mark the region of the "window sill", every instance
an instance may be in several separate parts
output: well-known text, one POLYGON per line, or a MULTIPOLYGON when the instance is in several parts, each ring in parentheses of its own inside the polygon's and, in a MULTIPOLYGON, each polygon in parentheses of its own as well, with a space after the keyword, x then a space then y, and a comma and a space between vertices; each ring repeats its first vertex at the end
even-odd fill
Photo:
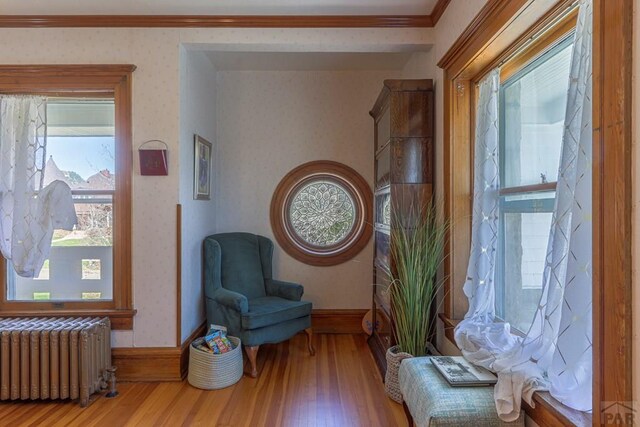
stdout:
POLYGON ((590 414, 575 410, 564 405, 551 396, 549 392, 534 392, 533 397, 533 401, 536 407, 532 407, 523 400, 522 407, 528 416, 540 426, 564 425, 567 426, 592 426, 592 415, 590 414))
MULTIPOLYGON (((533 396, 534 408, 523 400, 522 407, 528 416, 540 426, 566 425, 571 426, 588 426, 592 425, 592 415, 572 409, 564 405, 551 396, 549 392, 535 392, 533 396)), ((444 330, 446 338, 456 347, 454 336, 454 329, 461 319, 450 319, 443 313, 439 313, 439 317, 444 325, 444 330)))
POLYGON ((138 310, 132 309, 97 309, 93 310, 73 309, 62 309, 60 310, 29 310, 11 311, 3 310, 0 314, 0 318, 17 317, 58 317, 81 316, 109 317, 112 330, 129 330, 133 329, 133 318, 138 310))
POLYGON ((454 320, 449 318, 443 313, 439 313, 438 316, 443 323, 444 327, 444 332, 447 339, 455 346, 454 330, 457 325, 461 320, 454 320))

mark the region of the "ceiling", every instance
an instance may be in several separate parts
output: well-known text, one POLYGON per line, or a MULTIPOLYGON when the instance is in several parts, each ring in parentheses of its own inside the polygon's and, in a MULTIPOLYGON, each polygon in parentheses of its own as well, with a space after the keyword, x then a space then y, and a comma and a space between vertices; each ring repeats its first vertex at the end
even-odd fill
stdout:
POLYGON ((218 71, 240 71, 244 70, 257 71, 341 71, 364 70, 402 70, 412 55, 412 52, 390 52, 368 53, 340 52, 234 52, 206 51, 206 55, 218 71))
POLYGON ((438 0, 274 0, 268 1, 260 0, 97 0, 0 0, 0 15, 109 15, 130 14, 153 15, 316 15, 429 15, 438 0))

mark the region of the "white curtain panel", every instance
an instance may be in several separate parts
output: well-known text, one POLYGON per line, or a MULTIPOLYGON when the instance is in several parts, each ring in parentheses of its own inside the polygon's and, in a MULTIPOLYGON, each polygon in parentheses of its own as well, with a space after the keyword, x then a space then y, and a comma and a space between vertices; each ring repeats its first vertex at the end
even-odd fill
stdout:
MULTIPOLYGON (((456 330, 456 341, 467 358, 498 373, 498 383, 495 389, 496 408, 501 418, 506 421, 513 421, 519 416, 521 398, 530 403, 535 390, 549 390, 553 396, 566 405, 580 411, 590 411, 592 406, 592 242, 591 227, 592 111, 591 107, 592 69, 591 57, 592 13, 592 0, 581 0, 572 57, 568 98, 555 204, 543 280, 543 291, 531 328, 523 340, 499 336, 493 323, 493 308, 487 310, 485 315, 475 313, 476 307, 472 300, 468 317, 477 320, 472 322, 465 319, 456 330), (487 321, 483 330, 482 319, 487 321)), ((502 324, 502 332, 508 336, 509 326, 502 324)), ((476 259, 472 251, 471 263, 476 259)), ((480 286, 476 279, 475 286, 480 286)))
POLYGON ((0 96, 0 249, 4 257, 11 261, 16 272, 23 277, 33 277, 38 274, 49 253, 54 228, 71 230, 76 222, 76 217, 70 188, 64 182, 56 181, 42 189, 46 151, 46 102, 44 98, 31 96, 0 96))
POLYGON ((517 338, 510 333, 509 323, 495 322, 495 288, 494 284, 499 218, 499 160, 498 151, 499 125, 498 121, 499 109, 500 70, 494 69, 479 83, 479 95, 476 119, 474 163, 474 191, 471 248, 466 281, 463 288, 469 302, 469 309, 464 318, 455 329, 455 339, 464 356, 475 364, 490 368, 497 357, 507 349, 514 347, 518 342, 517 338))
MULTIPOLYGON (((548 371, 551 394, 565 405, 581 411, 592 411, 592 309, 593 303, 592 288, 592 171, 593 167, 592 144, 592 42, 593 0, 583 0, 581 4, 573 50, 571 76, 566 114, 563 147, 556 199, 556 225, 550 238, 551 251, 554 255, 552 267, 547 268, 548 281, 562 293, 559 326, 556 330, 557 340, 551 366, 548 371)), ((549 299, 546 305, 551 306, 549 299)))

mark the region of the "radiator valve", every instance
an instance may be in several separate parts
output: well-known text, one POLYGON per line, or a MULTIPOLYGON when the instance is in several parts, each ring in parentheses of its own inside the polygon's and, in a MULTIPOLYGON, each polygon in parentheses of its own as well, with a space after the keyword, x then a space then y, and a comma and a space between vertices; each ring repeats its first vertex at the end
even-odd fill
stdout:
POLYGON ((107 398, 113 398, 117 396, 118 392, 116 388, 116 380, 115 371, 118 369, 114 366, 111 367, 106 369, 108 376, 110 384, 110 389, 109 391, 106 395, 107 398))

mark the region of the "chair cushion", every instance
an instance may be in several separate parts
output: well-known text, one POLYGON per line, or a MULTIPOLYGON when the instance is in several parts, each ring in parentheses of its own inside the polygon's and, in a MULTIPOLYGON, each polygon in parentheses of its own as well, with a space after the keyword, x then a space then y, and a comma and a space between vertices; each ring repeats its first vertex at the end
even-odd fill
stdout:
POLYGON ((494 397, 494 388, 490 386, 476 387, 451 387, 431 363, 428 357, 409 358, 402 361, 399 372, 399 383, 403 398, 410 411, 416 425, 433 427, 452 426, 494 427, 503 426, 524 426, 524 413, 514 422, 505 422, 499 419, 495 406, 494 397))
POLYGON ((219 244, 221 248, 221 282, 223 287, 227 289, 244 295, 249 299, 262 297, 266 296, 265 285, 263 275, 258 236, 248 233, 225 233, 212 236, 219 244))
POLYGON ((275 325, 267 326, 255 329, 243 329, 239 336, 245 346, 254 346, 272 343, 279 343, 289 339, 301 331, 311 327, 311 315, 289 320, 275 325))
POLYGON ((310 315, 312 306, 311 302, 301 301, 294 301, 272 296, 250 299, 249 302, 249 312, 242 316, 242 327, 245 329, 255 329, 310 315))

